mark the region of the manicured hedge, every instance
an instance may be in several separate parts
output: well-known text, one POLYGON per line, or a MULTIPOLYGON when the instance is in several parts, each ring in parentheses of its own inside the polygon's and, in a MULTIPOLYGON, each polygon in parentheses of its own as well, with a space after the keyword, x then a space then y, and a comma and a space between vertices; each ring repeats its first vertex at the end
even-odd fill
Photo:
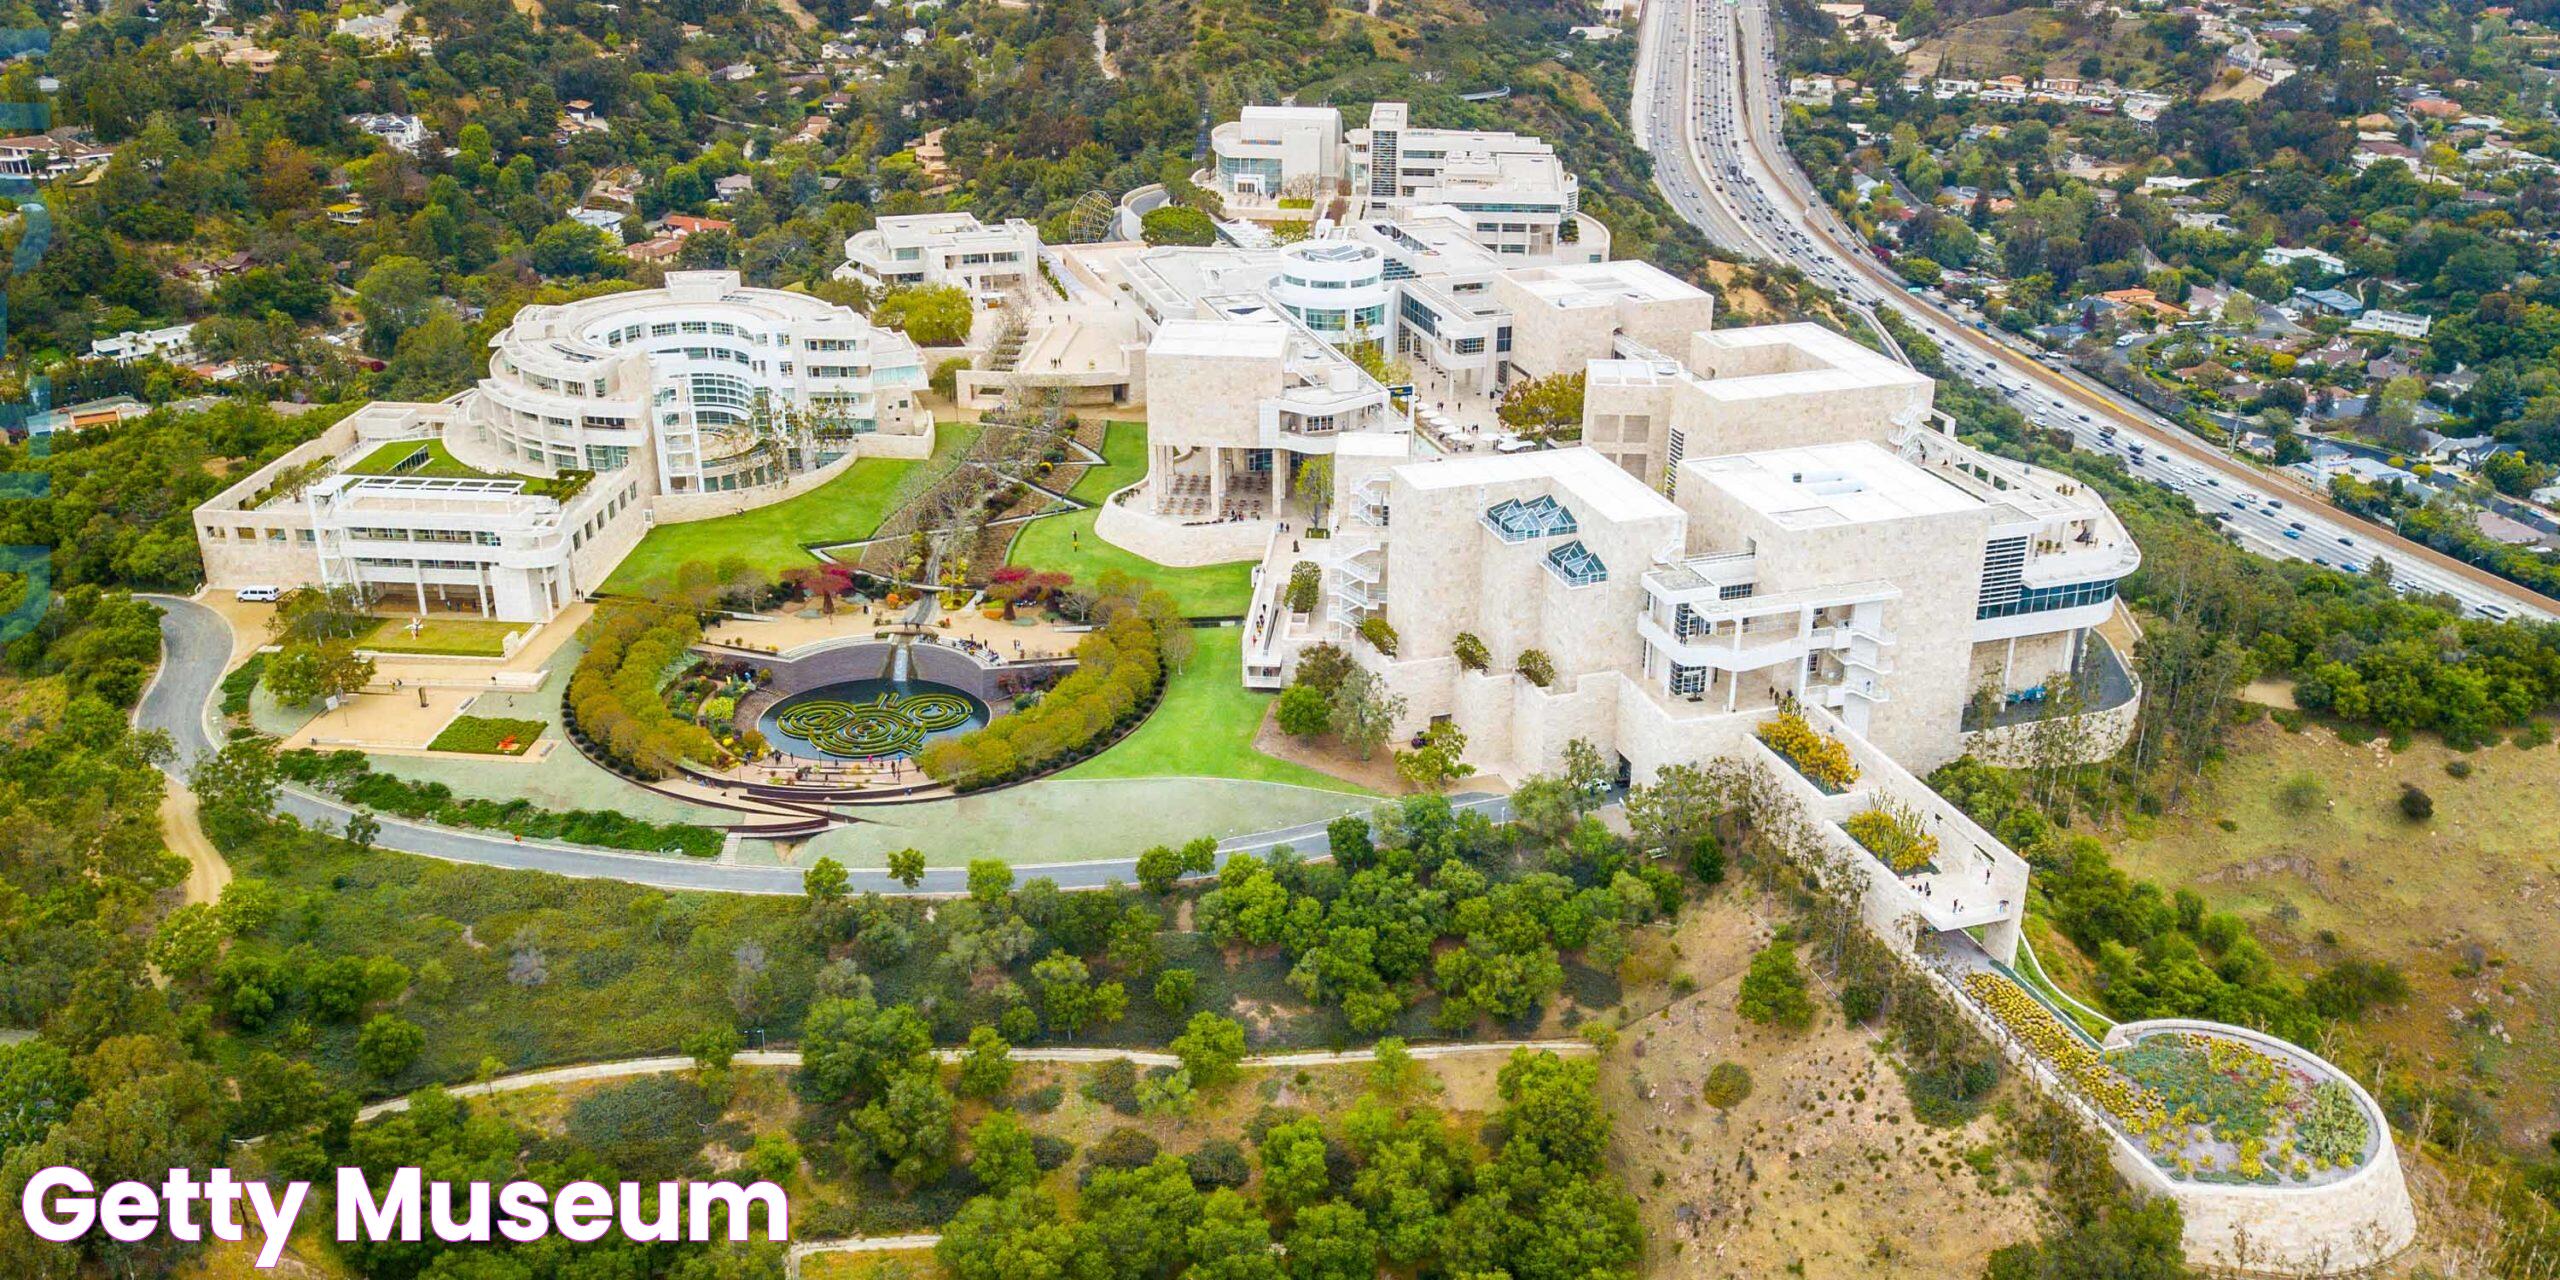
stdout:
POLYGON ((1187 624, 1160 594, 1148 594, 1149 608, 1130 601, 1110 611, 1108 623, 1082 640, 1075 651, 1078 666, 1034 704, 998 718, 976 732, 932 744, 918 761, 930 776, 966 793, 1046 772, 1085 758, 1146 716, 1160 696, 1163 682, 1162 635, 1187 624))
POLYGON ((291 781, 323 790, 350 804, 372 811, 450 826, 506 831, 521 836, 653 853, 673 848, 693 857, 717 857, 725 834, 714 828, 681 824, 653 824, 608 811, 578 810, 563 812, 541 809, 523 798, 507 801, 457 797, 445 783, 412 781, 373 771, 363 753, 351 750, 324 753, 300 748, 278 754, 279 773, 291 781))
POLYGON ((610 765, 646 780, 670 777, 686 758, 713 765, 725 762, 725 754, 706 730, 674 714, 660 693, 666 677, 702 636, 698 620, 688 611, 644 603, 614 602, 601 607, 579 634, 586 647, 573 674, 564 704, 574 734, 610 765))

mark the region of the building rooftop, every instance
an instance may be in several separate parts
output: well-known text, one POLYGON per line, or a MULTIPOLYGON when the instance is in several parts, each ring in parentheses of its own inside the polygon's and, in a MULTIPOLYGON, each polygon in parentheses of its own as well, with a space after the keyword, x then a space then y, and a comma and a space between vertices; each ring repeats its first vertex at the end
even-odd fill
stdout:
POLYGON ((1691 300, 1707 296, 1703 291, 1643 261, 1630 259, 1565 265, 1514 272, 1511 277, 1520 288, 1554 306, 1567 309, 1611 305, 1620 300, 1655 302, 1691 300))
POLYGON ((1283 324, 1267 322, 1189 319, 1168 319, 1157 331, 1147 347, 1151 356, 1164 355, 1282 360, 1287 352, 1290 331, 1283 324))
POLYGON ((1397 474, 1417 490, 1438 490, 1551 479, 1576 506, 1578 518, 1620 521, 1678 517, 1678 507, 1593 449, 1581 446, 1506 455, 1473 455, 1400 467, 1397 474))
POLYGON ((1682 469, 1717 488, 1729 498, 1785 527, 1802 528, 1863 524, 1983 510, 1984 502, 1873 442, 1857 441, 1688 460, 1682 469))

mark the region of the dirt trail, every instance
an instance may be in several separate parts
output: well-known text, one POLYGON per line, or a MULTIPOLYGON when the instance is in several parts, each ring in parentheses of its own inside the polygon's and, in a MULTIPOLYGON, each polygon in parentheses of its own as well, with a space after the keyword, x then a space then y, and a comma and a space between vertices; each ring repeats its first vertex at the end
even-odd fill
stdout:
POLYGON ((233 876, 230 867, 205 834, 199 821, 197 800, 183 784, 173 778, 169 779, 160 812, 164 840, 170 849, 187 859, 190 870, 184 886, 186 903, 214 903, 233 876))

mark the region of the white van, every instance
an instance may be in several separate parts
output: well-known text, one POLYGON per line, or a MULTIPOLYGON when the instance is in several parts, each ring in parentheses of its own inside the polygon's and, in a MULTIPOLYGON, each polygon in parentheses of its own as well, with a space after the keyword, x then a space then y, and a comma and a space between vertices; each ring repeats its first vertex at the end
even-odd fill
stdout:
POLYGON ((275 602, 280 598, 281 589, 271 585, 255 585, 239 588, 234 595, 238 601, 246 603, 275 602))

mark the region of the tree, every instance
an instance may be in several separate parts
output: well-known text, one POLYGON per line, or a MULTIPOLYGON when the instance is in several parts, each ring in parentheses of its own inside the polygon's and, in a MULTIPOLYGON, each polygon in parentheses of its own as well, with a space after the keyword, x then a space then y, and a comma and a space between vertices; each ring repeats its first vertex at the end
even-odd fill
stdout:
POLYGON ((1780 939, 1755 954, 1738 991, 1737 1012, 1750 1021, 1800 1031, 1810 1026, 1814 1011, 1803 972, 1799 968, 1792 943, 1780 939))
POLYGON ((706 1024, 688 1035, 680 1042, 680 1049, 696 1063, 698 1070, 707 1072, 726 1071, 744 1044, 743 1037, 735 1027, 725 1022, 706 1024))
POLYGON ((433 269, 415 257, 394 254, 379 258, 355 285, 356 303, 366 328, 366 347, 377 355, 391 355, 400 336, 427 319, 430 314, 441 307, 441 295, 433 269))
POLYGON ((812 904, 831 903, 843 897, 849 885, 849 874, 844 866, 832 858, 822 856, 814 861, 804 874, 804 893, 812 904))
POLYGON ((299 706, 355 693, 374 677, 375 661, 358 653, 349 641, 334 640, 289 643, 269 657, 262 680, 281 704, 299 706))
POLYGON ((1284 733, 1303 738, 1316 737, 1331 730, 1334 712, 1333 705, 1321 691, 1306 685, 1294 685, 1281 693, 1276 706, 1277 724, 1284 733))
POLYGON ((375 1015, 360 1031, 356 1044, 356 1058, 359 1066, 370 1076, 378 1080, 389 1081, 408 1069, 424 1049, 425 1032, 414 1023, 388 1013, 375 1015))
POLYGON ((956 1079, 959 1095, 972 1099, 989 1100, 1001 1097, 1010 1085, 1014 1070, 1010 1055, 1010 1045, 995 1028, 982 1024, 972 1028, 959 1062, 956 1079))
POLYGON ((30 1146, 43 1139, 52 1126, 68 1117, 74 1107, 88 1090, 67 1052, 60 1047, 38 1039, 0 1045, 0 1152, 30 1146))
POLYGON ((609 245, 603 232, 578 221, 563 221, 545 228, 534 239, 530 247, 529 260, 535 271, 547 277, 582 277, 597 274, 604 261, 609 245))
POLYGON ((893 851, 887 857, 887 870, 890 877, 910 890, 915 889, 920 883, 925 871, 925 857, 921 851, 912 847, 893 851))
POLYGON ((214 906, 204 903, 190 903, 177 908, 163 918, 151 941, 147 954, 154 967, 174 981, 191 984, 208 977, 219 957, 225 933, 214 906))
POLYGON ((1542 441, 1578 438, 1581 428, 1587 374, 1577 370, 1511 384, 1497 408, 1498 421, 1526 438, 1542 441))
POLYGON ((1312 1206, 1300 1212, 1287 1238, 1287 1269, 1290 1280, 1373 1280, 1378 1271, 1376 1233, 1358 1207, 1338 1201, 1312 1206))
POLYGON ((279 780, 271 739, 251 736, 229 740, 214 754, 200 758, 189 776, 189 786, 205 807, 229 809, 237 813, 262 818, 273 810, 279 780))
POLYGON ((1159 1007, 1169 1013, 1177 1013, 1190 1008, 1196 989, 1196 973, 1191 969, 1173 968, 1159 974, 1153 987, 1152 998, 1159 1007))
POLYGON ((1475 767, 1462 761, 1467 740, 1454 721, 1433 722, 1422 734, 1421 745, 1412 750, 1395 752, 1394 761, 1398 774, 1418 789, 1430 793, 1439 793, 1451 782, 1476 773, 1475 767))
POLYGON ((1203 1198, 1198 1216, 1189 1228, 1187 1244, 1194 1263, 1188 1273, 1190 1280, 1281 1280, 1281 1265, 1273 1252, 1268 1222, 1249 1200, 1235 1190, 1222 1188, 1203 1198))
POLYGON ((900 1187, 916 1187, 942 1174, 951 1155, 954 1100, 929 1067, 900 1073, 880 1096, 862 1106, 838 1125, 838 1137, 855 1161, 881 1167, 900 1187))
POLYGON ((440 399, 475 381, 486 353, 472 338, 468 328, 452 313, 439 307, 420 323, 399 335, 383 377, 383 390, 387 394, 413 400, 440 399))
POLYGON ((1057 1280, 1101 1274, 1102 1244, 1091 1235, 1059 1220, 1056 1202, 1032 1188, 1019 1188, 1005 1194, 971 1198, 944 1226, 934 1259, 953 1280, 1057 1280))
POLYGON ((802 1081, 817 1098, 864 1101, 882 1094, 894 1078, 928 1069, 932 1060, 931 1029, 912 1008, 902 1005, 883 1008, 869 995, 814 1002, 802 1026, 802 1081))
POLYGON ((967 342, 976 312, 966 291, 956 286, 908 286, 887 291, 874 307, 870 318, 875 325, 899 330, 921 347, 955 347, 967 342))
POLYGON ((2413 821, 2423 821, 2432 817, 2435 808, 2432 798, 2427 792, 2413 784, 2404 784, 2397 804, 2404 816, 2413 821))
POLYGON ((1207 213, 1186 206, 1169 204, 1147 212, 1141 219, 1142 238, 1149 245, 1209 246, 1217 240, 1216 224, 1207 213))
POLYGON ((1184 871, 1183 859, 1180 851, 1169 845, 1156 845, 1142 852, 1137 859, 1134 868, 1140 886, 1149 892, 1161 895, 1170 892, 1178 882, 1184 871))
POLYGON ((1395 723, 1405 715, 1406 701, 1402 696, 1388 693, 1382 679, 1362 668, 1355 667, 1344 674, 1332 697, 1333 724, 1343 741, 1354 748, 1362 760, 1368 760, 1393 731, 1395 723))
POLYGON ((1219 1088, 1237 1079, 1246 1047, 1245 1032, 1239 1023, 1213 1012, 1201 1011, 1191 1018, 1184 1033, 1172 1041, 1171 1048, 1189 1072, 1195 1087, 1204 1090, 1219 1088))
POLYGON ((2175 1201, 2162 1197, 2138 1202, 2118 1198, 2092 1216, 2073 1221, 2044 1240, 2008 1246, 1993 1253, 1986 1266, 1983 1280, 2187 1280, 2194 1274, 2185 1264, 2182 1246, 2183 1222, 2175 1201))
POLYGON ((1061 950, 1055 950, 1032 966, 1031 977, 1038 990, 1044 1019, 1052 1030, 1072 1037, 1091 1025, 1114 1023, 1126 1013, 1125 990, 1119 982, 1092 983, 1087 964, 1080 958, 1061 950))
POLYGON ((1015 1190, 1036 1186, 1041 1175, 1031 1132, 1012 1111, 992 1111, 975 1126, 970 1135, 971 1160, 968 1167, 987 1195, 1004 1196, 1015 1190))
POLYGON ((1320 1124, 1312 1119, 1299 1119, 1270 1127, 1260 1141, 1258 1154, 1263 1180, 1264 1202, 1286 1213, 1315 1204, 1330 1195, 1330 1177, 1327 1166, 1325 1141, 1320 1124))
POLYGON ((1016 877, 1010 865, 999 859, 978 859, 970 861, 967 867, 967 883, 970 896, 983 907, 994 907, 1003 902, 1012 889, 1016 877))
POLYGON ((370 810, 358 809, 349 816, 344 833, 347 840, 361 849, 370 850, 378 839, 382 829, 381 823, 370 810))
POLYGON ((1085 1189, 1081 1206, 1088 1228, 1096 1238, 1108 1242, 1116 1274, 1148 1280, 1173 1280, 1190 1262, 1189 1227, 1199 1216, 1203 1202, 1183 1158, 1163 1152, 1138 1169, 1095 1169, 1085 1189))

